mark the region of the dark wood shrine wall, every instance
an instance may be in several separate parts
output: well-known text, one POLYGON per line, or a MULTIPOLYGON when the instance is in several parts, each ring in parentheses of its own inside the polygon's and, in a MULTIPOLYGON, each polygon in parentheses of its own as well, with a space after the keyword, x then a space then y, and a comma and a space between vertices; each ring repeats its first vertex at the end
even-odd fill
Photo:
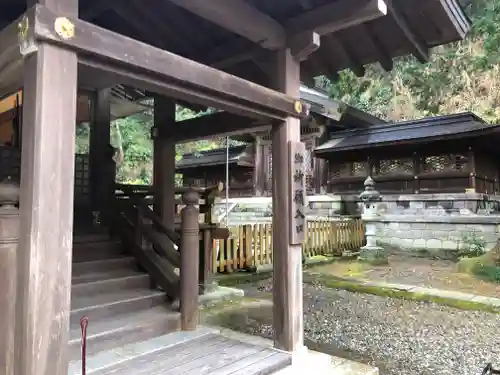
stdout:
POLYGON ((383 193, 464 193, 468 188, 480 193, 496 193, 500 190, 499 181, 499 160, 498 156, 470 150, 465 148, 461 149, 441 151, 437 150, 424 152, 400 152, 395 155, 384 156, 372 150, 371 155, 367 156, 367 152, 358 152, 358 157, 347 160, 327 160, 327 184, 329 193, 358 193, 363 190, 363 183, 367 176, 371 175, 376 182, 377 190, 383 193))
MULTIPOLYGON (((80 206, 85 206, 90 204, 90 191, 89 168, 89 154, 75 154, 75 172, 74 187, 75 205, 80 206)), ((18 183, 20 182, 21 164, 21 153, 19 148, 7 146, 0 146, 0 181, 9 178, 18 183)))

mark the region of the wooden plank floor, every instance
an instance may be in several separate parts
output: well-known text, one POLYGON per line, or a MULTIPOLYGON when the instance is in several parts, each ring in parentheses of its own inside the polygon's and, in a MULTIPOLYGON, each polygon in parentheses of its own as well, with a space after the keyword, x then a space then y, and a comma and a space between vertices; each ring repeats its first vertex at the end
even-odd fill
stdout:
POLYGON ((211 333, 165 349, 153 352, 119 364, 99 373, 99 375, 209 375, 268 375, 291 364, 291 356, 273 349, 243 342, 226 337, 217 333, 211 333))

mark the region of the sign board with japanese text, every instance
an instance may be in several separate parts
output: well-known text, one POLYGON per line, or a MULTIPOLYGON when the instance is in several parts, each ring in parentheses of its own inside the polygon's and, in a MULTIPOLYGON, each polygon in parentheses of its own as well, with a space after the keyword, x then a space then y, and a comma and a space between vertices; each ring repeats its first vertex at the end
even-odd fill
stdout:
POLYGON ((289 185, 290 189, 289 193, 290 235, 290 245, 301 245, 305 240, 305 236, 307 227, 306 218, 306 211, 307 201, 305 167, 305 160, 306 148, 304 143, 300 142, 289 142, 289 169, 290 173, 289 180, 289 185))

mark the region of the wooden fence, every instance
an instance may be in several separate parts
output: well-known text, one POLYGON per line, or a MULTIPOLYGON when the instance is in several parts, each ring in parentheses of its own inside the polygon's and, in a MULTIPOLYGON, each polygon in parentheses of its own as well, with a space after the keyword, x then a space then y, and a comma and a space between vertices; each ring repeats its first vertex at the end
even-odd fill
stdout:
MULTIPOLYGON (((250 224, 231 228, 232 235, 229 240, 214 240, 214 249, 212 255, 212 269, 213 273, 222 272, 232 272, 239 269, 251 270, 263 266, 272 264, 272 224, 250 224)), ((358 217, 336 221, 308 221, 307 228, 306 242, 302 245, 304 259, 319 255, 334 256, 340 256, 344 252, 358 252, 365 242, 365 231, 363 222, 358 217)))

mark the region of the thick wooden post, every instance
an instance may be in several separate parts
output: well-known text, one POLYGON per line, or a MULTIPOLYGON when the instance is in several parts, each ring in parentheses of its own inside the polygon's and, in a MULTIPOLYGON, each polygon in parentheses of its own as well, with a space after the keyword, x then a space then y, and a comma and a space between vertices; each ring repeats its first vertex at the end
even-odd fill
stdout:
POLYGON ((100 211, 106 208, 102 206, 109 203, 107 188, 110 186, 109 182, 114 182, 116 176, 107 176, 106 173, 110 170, 104 166, 110 162, 108 149, 110 142, 110 134, 111 112, 110 104, 111 94, 111 89, 103 89, 97 91, 92 100, 92 114, 90 132, 90 148, 89 152, 90 166, 90 185, 92 208, 93 211, 100 211))
MULTIPOLYGON (((301 245, 290 245, 290 233, 291 215, 289 203, 291 187, 289 157, 289 142, 300 142, 300 120, 290 117, 285 121, 274 126, 272 130, 272 165, 273 238, 273 270, 274 336, 275 346, 280 349, 293 352, 303 347, 302 255, 301 245)), ((300 98, 300 62, 292 56, 290 49, 285 49, 277 52, 277 89, 291 96, 300 98)))
POLYGON ((164 138, 164 129, 168 129, 175 126, 175 103, 168 98, 157 96, 154 100, 154 173, 153 181, 154 187, 154 210, 162 219, 164 225, 172 229, 174 228, 175 214, 175 143, 171 140, 164 138))
POLYGON ((186 205, 182 211, 181 216, 181 250, 180 285, 181 290, 180 295, 181 325, 182 330, 195 330, 198 322, 198 304, 199 282, 199 210, 196 205, 199 203, 199 193, 190 191, 183 194, 183 203, 186 205))
MULTIPOLYGON (((77 99, 77 54, 52 45, 41 42, 36 53, 26 58, 24 62, 24 83, 21 172, 20 209, 20 233, 18 253, 18 266, 16 316, 16 347, 15 374, 30 375, 68 375, 68 347, 70 308, 73 217, 76 103, 77 99)), ((78 16, 78 0, 38 0, 59 15, 78 16)))
POLYGON ((16 254, 18 245, 19 233, 19 210, 13 205, 19 201, 19 188, 12 184, 8 184, 0 183, 0 307, 0 374, 7 375, 15 375, 14 368, 14 349, 15 327, 16 313, 15 309, 16 297, 16 254))

